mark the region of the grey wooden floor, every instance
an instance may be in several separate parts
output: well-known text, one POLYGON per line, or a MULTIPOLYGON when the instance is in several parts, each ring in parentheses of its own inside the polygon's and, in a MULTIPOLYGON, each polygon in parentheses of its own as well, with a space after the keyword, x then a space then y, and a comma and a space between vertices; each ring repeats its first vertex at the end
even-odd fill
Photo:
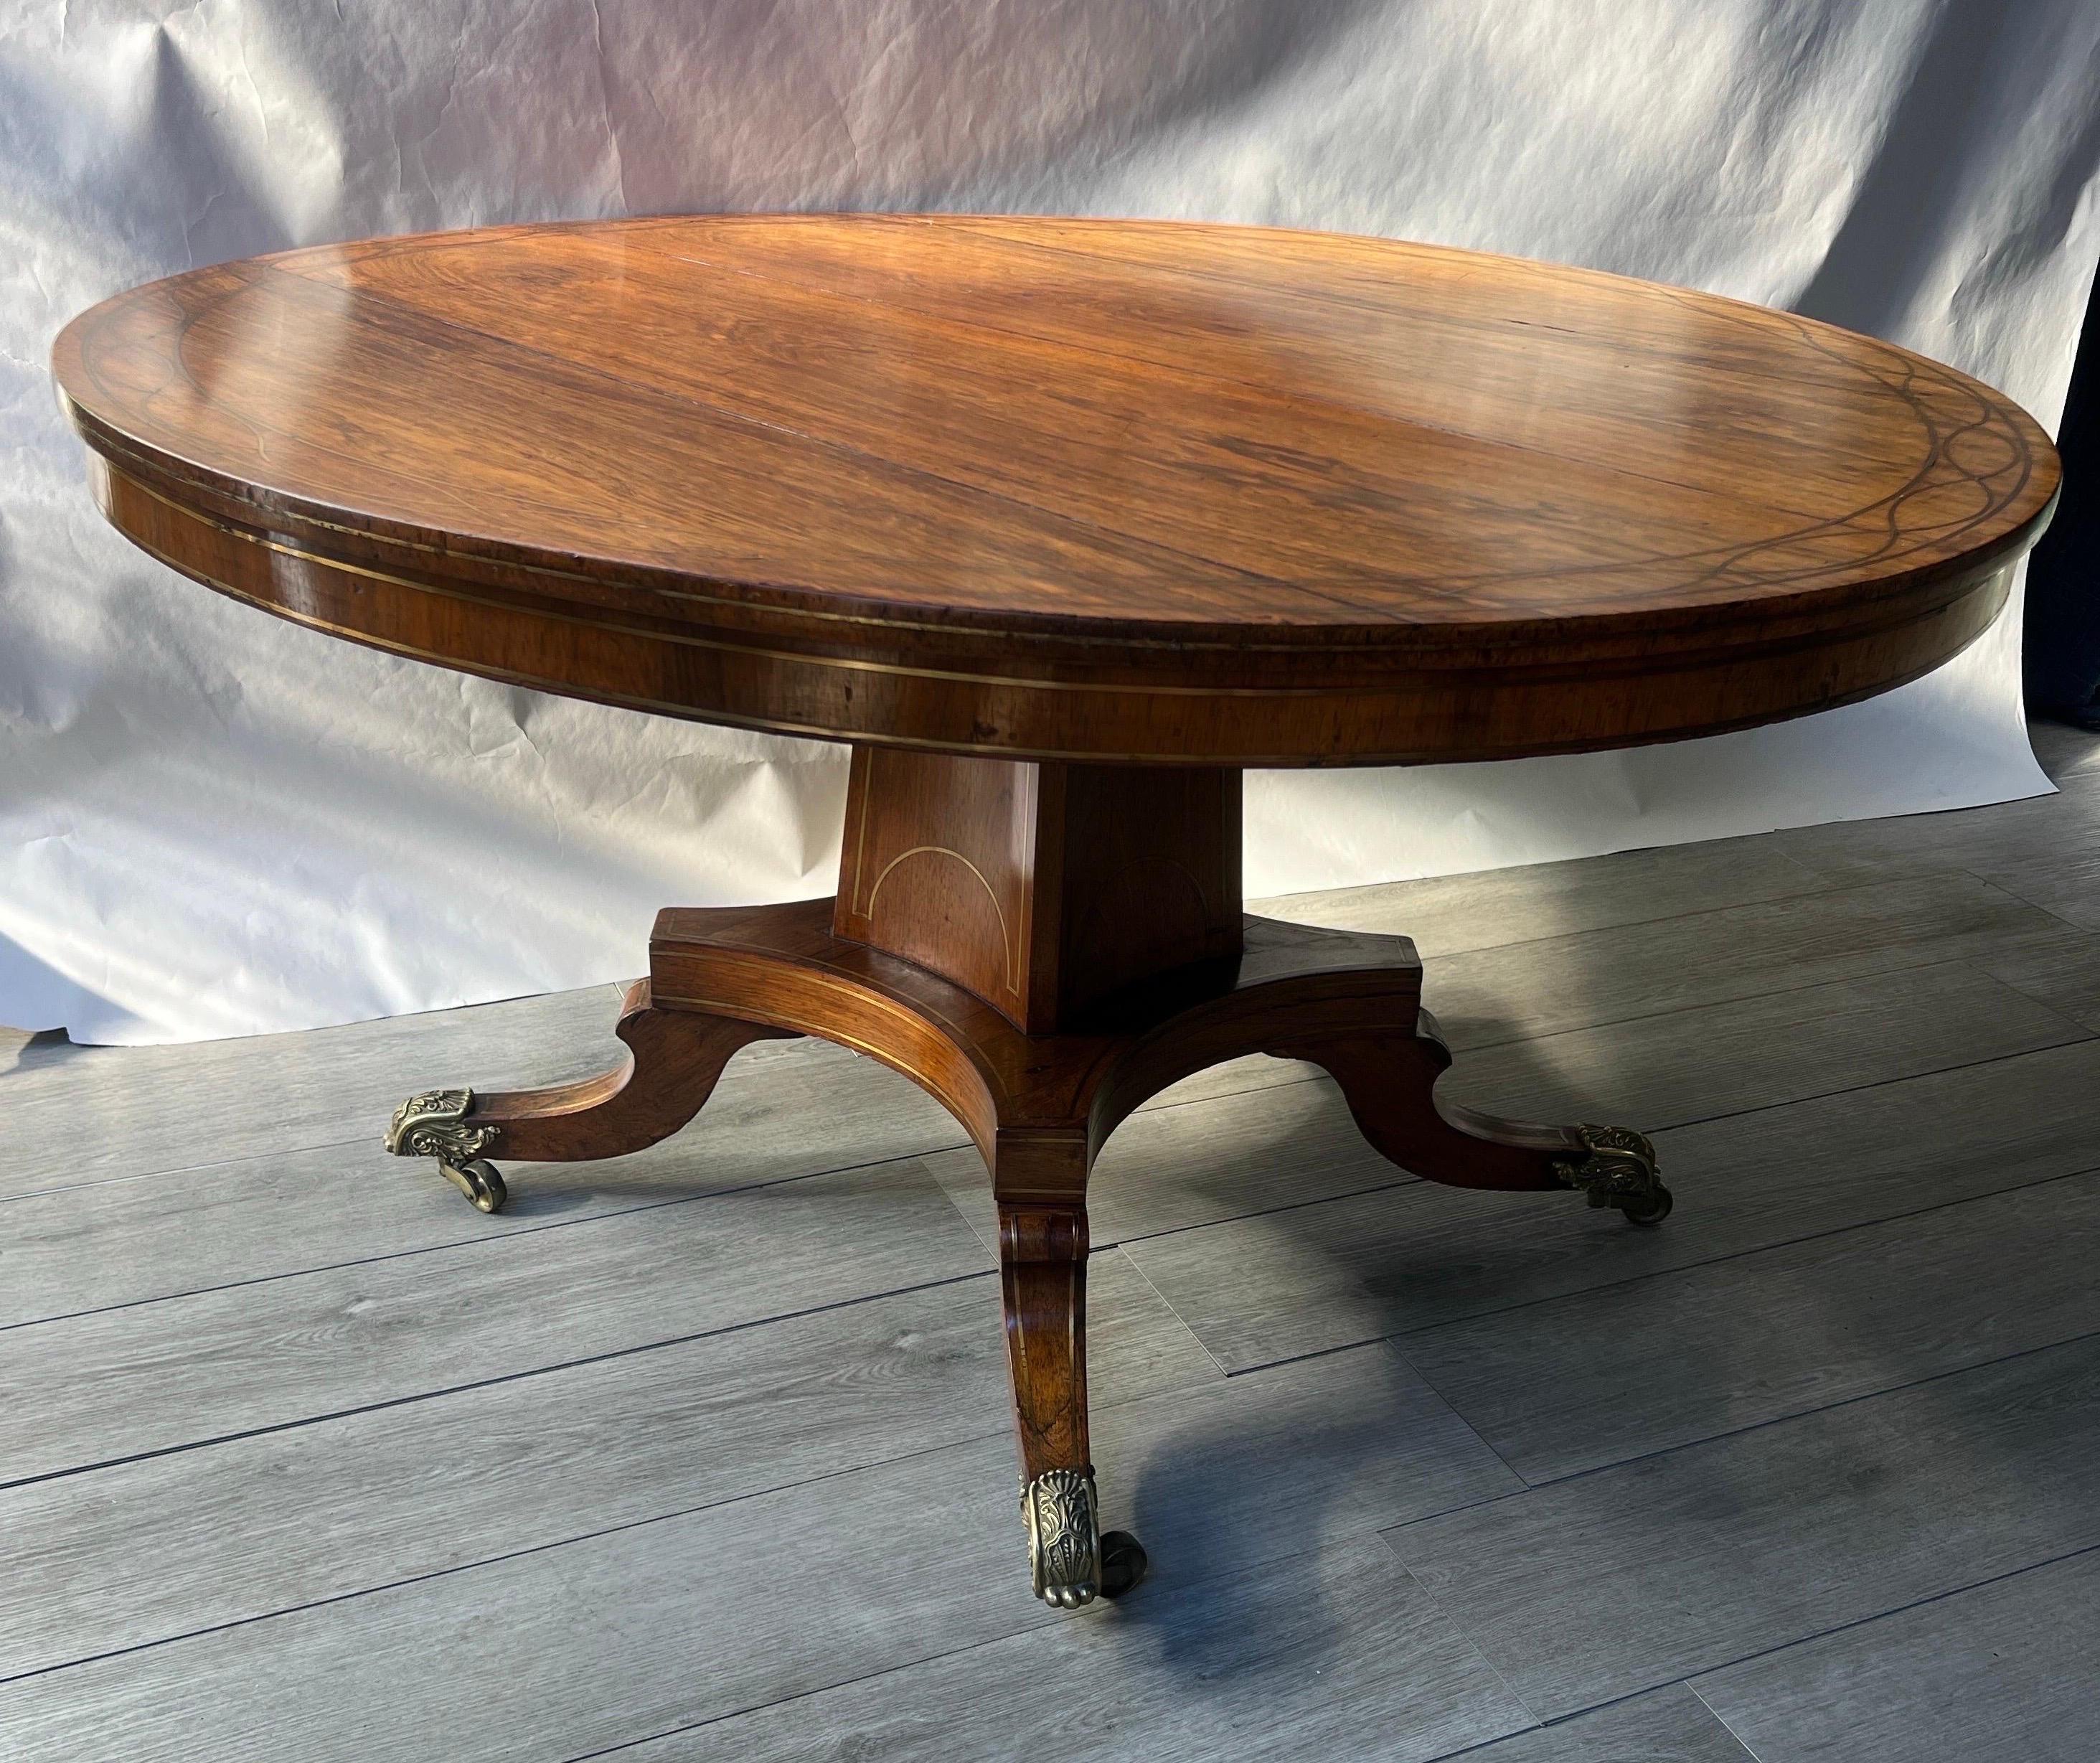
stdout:
POLYGON ((1105 1517, 1145 1537, 1155 1575, 1126 1603, 1065 1617, 1026 1592, 982 1170, 946 1115, 899 1078, 825 1045, 775 1043, 740 1057, 698 1124, 655 1151, 597 1166, 514 1168, 512 1209, 491 1221, 377 1141, 393 1102, 426 1083, 551 1080, 603 1062, 610 990, 244 1043, 121 1051, 14 1039, 0 1048, 0 1747, 7 1759, 566 1759, 1447 1757, 1488 1763, 2093 1759, 2100 1733, 2100 741, 2038 729, 2061 796, 1965 814, 1824 829, 1283 902, 1292 916, 1411 931, 1429 959, 1430 1001, 1462 1053, 1451 1088, 1504 1112, 1635 1123, 1656 1133, 1678 1210, 1656 1233, 1551 1196, 1476 1195, 1410 1182, 1363 1147, 1329 1085, 1296 1066, 1246 1061, 1171 1091, 1117 1136, 1095 1183, 1092 1382, 1105 1517))

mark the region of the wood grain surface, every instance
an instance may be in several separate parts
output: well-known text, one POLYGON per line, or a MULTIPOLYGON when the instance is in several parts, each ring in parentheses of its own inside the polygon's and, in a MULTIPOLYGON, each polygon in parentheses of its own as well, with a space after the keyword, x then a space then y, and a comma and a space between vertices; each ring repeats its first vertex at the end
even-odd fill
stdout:
POLYGON ((1242 946, 1242 789, 1237 770, 981 760, 860 746, 853 754, 834 934, 902 955, 974 992, 1030 1034, 1049 1034, 1127 987, 1177 966, 1237 957, 1242 946))
POLYGON ((1781 312, 1589 272, 1381 240, 1191 224, 920 216, 680 217, 377 240, 216 266, 135 289, 83 314, 58 339, 54 365, 105 511, 148 551, 210 585, 310 625, 426 660, 580 696, 726 722, 982 754, 1234 765, 1487 758, 1665 739, 1792 715, 1882 690, 1937 665, 1988 626, 2054 496, 2056 455, 2025 413, 1974 380, 1890 345, 1781 312))

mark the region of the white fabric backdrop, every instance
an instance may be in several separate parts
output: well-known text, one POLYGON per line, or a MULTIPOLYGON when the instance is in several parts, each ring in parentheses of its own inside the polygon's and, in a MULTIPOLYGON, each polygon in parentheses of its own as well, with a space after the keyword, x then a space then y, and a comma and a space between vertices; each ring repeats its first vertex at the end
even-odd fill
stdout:
MULTIPOLYGON (((1392 234, 1576 262, 1790 306, 1917 347, 2002 387, 2054 426, 2100 239, 2100 7, 2085 0, 371 0, 329 6, 289 0, 0 0, 0 1022, 126 1043, 286 1029, 598 982, 635 971, 654 908, 822 894, 835 868, 844 752, 545 698, 361 652, 241 609, 152 565, 99 524, 46 379, 49 340, 73 312, 136 281, 232 255, 372 232, 680 209, 951 208, 1201 217, 1392 234)), ((1854 816, 1970 804, 2045 789, 2019 725, 2015 618, 1952 665, 1884 700, 1780 727, 1626 754, 1423 771, 1261 775, 1249 780, 1247 876, 1254 893, 1477 868, 1854 816)))

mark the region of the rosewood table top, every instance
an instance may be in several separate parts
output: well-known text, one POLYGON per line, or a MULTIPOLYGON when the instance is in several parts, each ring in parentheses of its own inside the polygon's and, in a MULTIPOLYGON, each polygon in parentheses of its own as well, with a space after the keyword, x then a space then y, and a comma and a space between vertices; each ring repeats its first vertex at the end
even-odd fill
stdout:
POLYGON ((215 266, 137 289, 83 314, 58 340, 55 370, 112 519, 175 568, 290 618, 387 649, 555 691, 726 722, 960 753, 1261 765, 1491 758, 1672 738, 1789 716, 1881 691, 1938 665, 1988 624, 2056 489, 2055 453, 2032 418, 1985 385, 1898 347, 1790 315, 1587 271, 1381 240, 1204 225, 1057 219, 808 216, 664 219, 383 239, 215 266))

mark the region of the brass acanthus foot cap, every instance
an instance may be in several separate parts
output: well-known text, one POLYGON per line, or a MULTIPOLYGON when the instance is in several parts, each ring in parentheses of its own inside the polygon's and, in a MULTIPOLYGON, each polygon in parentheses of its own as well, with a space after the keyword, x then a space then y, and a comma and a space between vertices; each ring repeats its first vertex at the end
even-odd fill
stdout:
POLYGON ((1091 1473, 1070 1469, 1051 1470, 1024 1484, 1021 1505, 1029 1534, 1031 1574, 1035 1594, 1053 1606, 1068 1609, 1083 1608, 1097 1597, 1114 1598, 1133 1588, 1145 1576, 1149 1562, 1145 1552, 1135 1536, 1125 1531, 1099 1532, 1096 1488, 1091 1473))
POLYGON ((501 1174, 482 1155, 501 1134, 494 1125, 470 1124, 465 1120, 473 1106, 473 1092, 463 1088, 429 1090, 409 1097, 396 1111, 384 1139, 388 1152, 405 1156, 430 1156, 438 1160, 441 1173, 479 1209, 490 1214, 500 1210, 508 1196, 501 1174))

